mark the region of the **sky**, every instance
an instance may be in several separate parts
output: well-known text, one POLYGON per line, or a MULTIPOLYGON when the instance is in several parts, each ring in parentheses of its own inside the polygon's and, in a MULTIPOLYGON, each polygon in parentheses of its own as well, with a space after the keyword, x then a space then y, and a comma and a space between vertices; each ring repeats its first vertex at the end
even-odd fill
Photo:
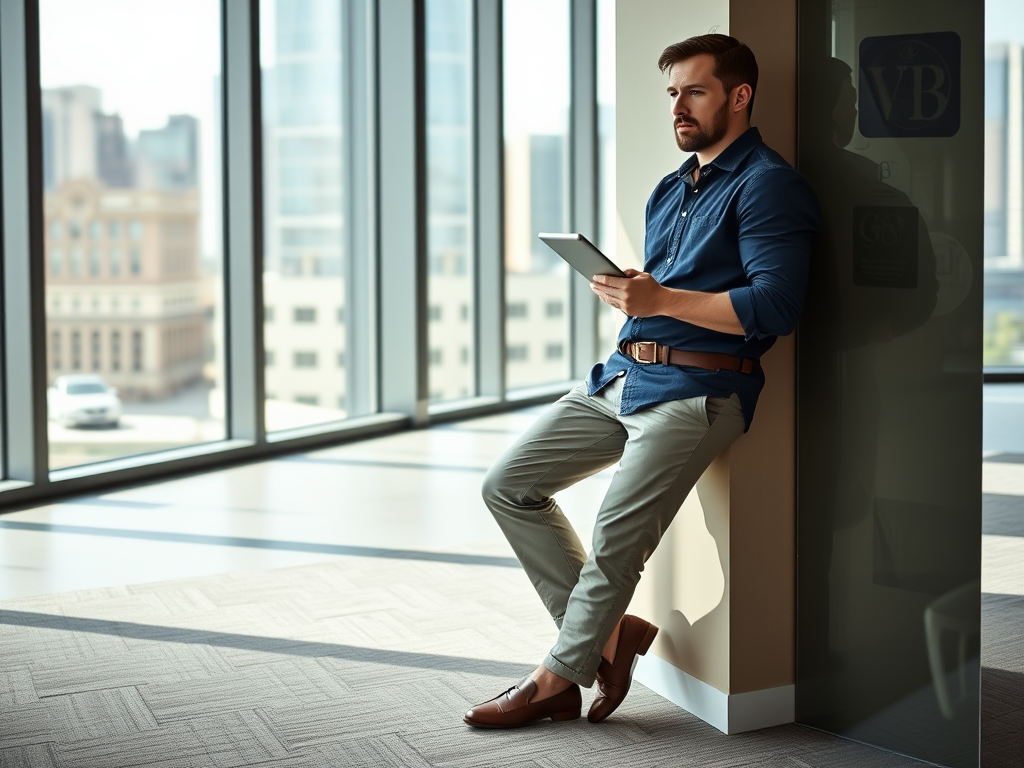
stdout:
POLYGON ((1024 43, 1024 2, 1020 0, 986 0, 985 38, 987 42, 1005 42, 1024 43))
POLYGON ((162 128, 169 114, 186 113, 208 122, 214 109, 214 77, 220 73, 220 28, 219 1, 212 0, 40 0, 41 79, 43 88, 83 84, 99 87, 103 93, 103 110, 122 114, 128 134, 134 136, 140 128, 162 128))
POLYGON ((42 88, 87 84, 101 89, 103 112, 121 114, 126 134, 134 140, 139 130, 164 127, 170 114, 188 114, 198 118, 200 126, 200 239, 203 258, 216 259, 221 250, 217 225, 219 205, 214 194, 220 154, 213 121, 220 64, 220 2, 213 0, 40 0, 40 67, 42 88))
POLYGON ((525 133, 551 134, 564 133, 568 128, 569 82, 569 0, 515 0, 504 4, 504 26, 505 128, 508 135, 519 135, 525 133))

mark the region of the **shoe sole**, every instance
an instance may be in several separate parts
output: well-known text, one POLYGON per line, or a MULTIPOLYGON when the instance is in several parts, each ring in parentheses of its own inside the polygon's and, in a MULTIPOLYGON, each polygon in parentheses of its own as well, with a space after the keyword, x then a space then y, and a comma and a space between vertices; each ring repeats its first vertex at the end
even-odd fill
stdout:
POLYGON ((554 722, 561 722, 570 721, 578 719, 582 716, 582 709, 579 710, 552 714, 552 715, 524 723, 512 725, 504 725, 478 722, 464 716, 464 723, 477 728, 488 729, 509 729, 523 727, 537 723, 549 718, 554 722))

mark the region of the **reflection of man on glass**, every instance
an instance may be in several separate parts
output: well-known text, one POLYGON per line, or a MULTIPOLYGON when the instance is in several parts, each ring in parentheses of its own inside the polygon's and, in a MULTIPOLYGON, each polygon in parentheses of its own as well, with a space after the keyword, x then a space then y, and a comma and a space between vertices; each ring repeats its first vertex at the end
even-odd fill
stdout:
POLYGON ((545 662, 520 683, 466 713, 465 722, 478 727, 510 728, 543 719, 570 720, 581 715, 580 685, 599 687, 587 719, 599 723, 614 711, 628 692, 635 658, 648 650, 658 629, 641 618, 624 614, 646 562, 694 484, 713 459, 749 427, 764 377, 758 361, 780 335, 792 331, 802 308, 811 242, 817 226, 818 204, 804 179, 763 142, 749 121, 759 69, 750 49, 725 35, 702 35, 668 47, 658 65, 669 77, 668 92, 676 141, 682 151, 696 153, 658 184, 647 205, 644 271, 628 270, 626 278, 595 276, 591 287, 602 300, 628 315, 617 347, 606 363, 595 365, 586 382, 551 407, 493 467, 484 481, 483 496, 561 631, 545 662), (551 495, 619 461, 619 467, 598 513, 590 557, 551 495))
MULTIPOLYGON (((801 348, 812 350, 813 363, 801 368, 801 440, 816 447, 802 458, 802 499, 813 499, 814 514, 801 517, 801 540, 812 543, 800 549, 800 604, 815 607, 800 613, 801 681, 830 676, 840 669, 841 656, 831 649, 832 562, 835 531, 861 526, 875 503, 883 403, 888 389, 890 399, 902 396, 906 385, 893 376, 906 367, 887 363, 883 347, 925 324, 935 310, 938 286, 932 239, 923 219, 909 197, 887 181, 892 167, 847 149, 855 136, 858 96, 850 66, 832 56, 816 63, 816 100, 823 108, 806 116, 800 166, 821 200, 821 224, 810 275, 810 289, 800 338, 801 348), (858 267, 866 260, 864 242, 873 236, 882 239, 898 228, 883 229, 877 222, 887 219, 905 225, 887 249, 884 262, 893 265, 888 285, 858 267)), ((905 498, 918 498, 919 493, 907 493, 905 498)))

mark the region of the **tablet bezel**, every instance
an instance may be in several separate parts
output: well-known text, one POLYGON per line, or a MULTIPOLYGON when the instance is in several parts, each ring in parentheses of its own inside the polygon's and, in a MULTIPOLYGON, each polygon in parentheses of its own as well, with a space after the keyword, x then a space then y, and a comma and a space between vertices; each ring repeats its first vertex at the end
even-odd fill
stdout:
POLYGON ((538 233, 538 237, 550 248, 579 273, 589 281, 596 275, 607 275, 619 277, 626 277, 625 273, 607 256, 584 236, 578 233, 538 233))

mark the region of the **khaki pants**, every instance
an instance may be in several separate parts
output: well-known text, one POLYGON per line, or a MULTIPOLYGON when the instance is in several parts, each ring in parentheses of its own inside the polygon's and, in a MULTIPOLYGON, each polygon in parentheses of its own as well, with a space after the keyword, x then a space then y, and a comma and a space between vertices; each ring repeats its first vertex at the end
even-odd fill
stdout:
POLYGON ((618 415, 621 377, 591 398, 584 383, 551 406, 490 469, 483 483, 483 497, 561 632, 543 664, 557 674, 587 687, 593 684, 603 647, 629 603, 644 566, 691 489, 709 464, 743 432, 744 422, 737 394, 728 399, 699 397, 657 404, 630 415, 618 415), (557 492, 615 463, 620 462, 598 514, 590 557, 552 496, 557 492))

